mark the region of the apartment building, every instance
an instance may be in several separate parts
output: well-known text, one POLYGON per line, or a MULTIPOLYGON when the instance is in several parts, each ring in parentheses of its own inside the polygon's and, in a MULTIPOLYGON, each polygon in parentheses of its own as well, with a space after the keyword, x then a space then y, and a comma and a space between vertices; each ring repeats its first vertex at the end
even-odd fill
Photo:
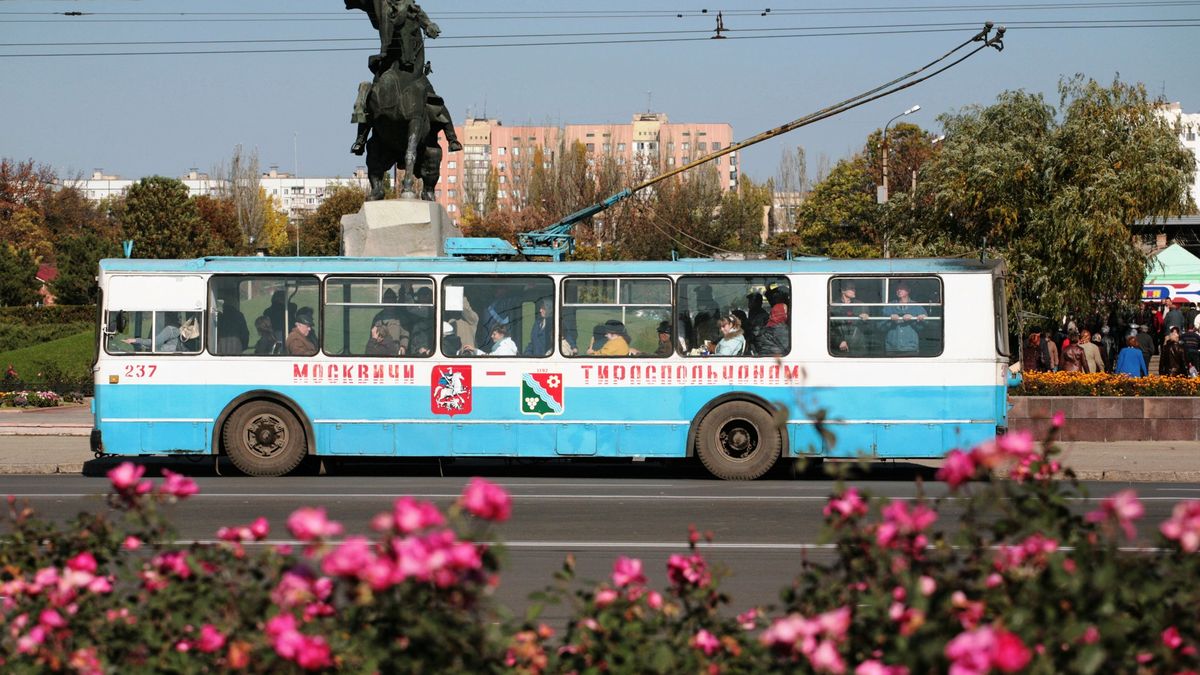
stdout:
MULTIPOLYGON (((365 167, 358 167, 350 177, 327 177, 305 178, 279 171, 278 166, 271 166, 268 171, 261 174, 260 184, 268 196, 275 198, 280 209, 288 214, 289 219, 294 220, 315 209, 320 205, 331 186, 348 184, 370 189, 365 167)), ((90 177, 69 183, 81 190, 86 197, 94 201, 122 195, 136 180, 106 174, 100 169, 95 169, 90 177)), ((227 188, 227 180, 220 178, 214 178, 193 168, 178 179, 188 188, 190 197, 218 195, 227 188)))
POLYGON ((1158 112, 1171 124, 1176 126, 1181 144, 1191 152, 1196 162, 1197 171, 1191 189, 1191 197, 1200 206, 1200 113, 1184 113, 1180 102, 1162 105, 1158 112))
MULTIPOLYGON (((614 157, 618 165, 628 166, 635 177, 648 178, 727 147, 734 142, 732 126, 726 123, 671 123, 665 113, 636 113, 629 124, 571 124, 563 126, 505 126, 500 120, 469 118, 455 129, 465 149, 460 153, 445 153, 441 166, 441 179, 435 197, 457 221, 464 203, 481 207, 486 197, 489 173, 494 169, 497 175, 497 202, 501 207, 518 208, 523 205, 527 180, 536 152, 541 149, 545 169, 554 162, 561 148, 580 143, 591 157, 614 157)), ((723 189, 737 188, 739 173, 737 152, 714 160, 723 189)))

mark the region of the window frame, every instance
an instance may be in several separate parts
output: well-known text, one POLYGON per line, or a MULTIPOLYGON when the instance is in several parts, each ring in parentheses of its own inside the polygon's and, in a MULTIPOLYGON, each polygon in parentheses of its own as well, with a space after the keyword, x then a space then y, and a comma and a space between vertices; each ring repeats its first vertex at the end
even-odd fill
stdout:
POLYGON ((322 338, 320 348, 322 355, 334 358, 395 359, 427 359, 435 357, 438 353, 441 334, 439 318, 438 287, 436 279, 427 275, 415 275, 409 276, 385 274, 330 274, 321 279, 322 338), (382 303, 383 285, 387 280, 400 281, 418 281, 429 282, 433 295, 430 306, 433 310, 433 326, 431 327, 434 345, 429 354, 419 355, 408 353, 401 355, 338 354, 327 351, 326 345, 329 328, 325 310, 327 305, 332 304, 337 307, 377 307, 380 311, 384 307, 424 307, 428 306, 412 303, 399 303, 386 305, 382 303), (342 279, 357 280, 378 280, 381 299, 379 303, 328 303, 327 296, 329 281, 342 279))
MULTIPOLYGON (((621 294, 620 280, 665 280, 668 285, 669 304, 667 321, 672 323, 675 310, 675 299, 676 279, 669 274, 565 274, 559 279, 557 328, 558 338, 555 351, 557 356, 572 360, 584 358, 607 360, 618 358, 632 358, 639 359, 648 357, 660 360, 670 358, 676 354, 674 348, 671 354, 660 356, 652 352, 643 352, 637 355, 632 354, 622 357, 605 356, 589 354, 584 350, 580 350, 574 355, 563 352, 562 345, 564 332, 562 325, 566 304, 565 300, 566 294, 565 289, 568 281, 589 280, 593 281, 612 280, 618 281, 616 288, 616 304, 601 304, 569 305, 574 308, 625 307, 620 301, 621 294)), ((630 306, 653 307, 660 305, 630 305, 630 306)), ((675 339, 674 333, 672 339, 673 343, 675 339)))
MULTIPOLYGON (((323 279, 315 274, 254 273, 222 272, 210 275, 207 281, 205 300, 206 304, 204 326, 203 330, 207 332, 203 351, 211 356, 222 358, 261 358, 276 359, 284 357, 303 358, 312 358, 289 354, 284 351, 279 354, 215 354, 215 345, 210 343, 209 335, 215 332, 207 330, 216 317, 211 302, 214 297, 214 280, 234 278, 247 279, 311 279, 315 281, 318 295, 314 315, 323 331, 325 325, 323 311, 323 279)), ((247 325, 252 340, 256 337, 255 329, 252 320, 247 325)), ((284 344, 291 330, 285 330, 279 344, 284 344)), ((323 345, 318 345, 318 354, 322 353, 323 345)), ((248 350, 252 345, 246 345, 248 350)))
MULTIPOLYGON (((102 320, 104 328, 108 329, 110 322, 110 316, 114 313, 147 313, 151 315, 151 334, 148 338, 151 342, 151 350, 137 352, 136 348, 129 352, 121 351, 113 351, 109 349, 109 337, 116 334, 116 331, 103 333, 101 337, 104 353, 109 356, 142 358, 151 357, 165 357, 169 358, 184 357, 195 357, 205 354, 209 335, 207 324, 209 314, 207 309, 179 310, 164 310, 160 309, 138 310, 129 310, 123 309, 113 310, 105 308, 102 312, 102 320), (196 351, 180 351, 170 352, 153 350, 153 344, 157 337, 156 314, 167 312, 175 312, 182 315, 192 313, 199 315, 198 320, 201 333, 199 337, 200 345, 196 351)), ((182 337, 180 342, 182 346, 182 337)))
POLYGON ((827 293, 826 300, 824 341, 828 354, 837 359, 879 360, 896 359, 933 359, 944 355, 946 342, 945 311, 945 280, 941 274, 904 274, 890 275, 882 274, 862 274, 830 275, 826 282, 827 293), (832 326, 830 312, 834 306, 833 299, 834 284, 845 280, 865 281, 870 280, 883 280, 888 282, 888 287, 884 289, 884 301, 879 303, 863 303, 867 307, 882 308, 895 303, 887 301, 887 293, 891 288, 890 284, 902 280, 937 280, 939 287, 939 294, 942 299, 940 303, 930 303, 926 302, 912 303, 923 307, 936 306, 942 309, 941 317, 932 317, 928 311, 926 320, 933 319, 941 323, 941 335, 936 353, 921 354, 919 349, 914 354, 890 354, 886 353, 862 355, 842 354, 834 351, 830 343, 830 330, 832 326))
MULTIPOLYGON (((714 274, 710 275, 692 274, 680 275, 676 280, 675 294, 674 298, 676 306, 680 306, 679 299, 681 281, 685 279, 702 279, 706 282, 734 279, 743 280, 754 277, 777 277, 776 281, 783 280, 787 282, 790 301, 788 318, 789 342, 787 351, 782 354, 745 354, 735 358, 770 359, 788 357, 795 351, 794 313, 796 304, 794 294, 795 283, 786 273, 772 274, 714 274)), ((692 355, 681 350, 677 335, 673 335, 674 349, 682 358, 709 358, 704 355, 692 355)), ((675 311, 672 321, 673 330, 678 318, 675 311)), ((769 314, 770 308, 764 294, 764 305, 769 314)))
MULTIPOLYGON (((444 315, 445 311, 459 311, 457 310, 445 310, 444 290, 450 281, 463 278, 508 280, 527 279, 539 279, 549 282, 553 302, 558 303, 559 290, 554 278, 549 274, 530 274, 516 273, 511 274, 457 273, 446 274, 437 280, 436 298, 439 309, 438 317, 437 354, 443 358, 459 360, 486 359, 508 360, 517 359, 547 359, 556 356, 553 346, 559 339, 556 321, 551 322, 551 332, 552 348, 548 354, 539 356, 526 354, 522 351, 516 355, 502 356, 478 352, 474 354, 446 354, 442 348, 442 336, 440 328, 447 320, 444 315)), ((481 309, 486 312, 486 308, 471 308, 479 317, 479 323, 483 322, 483 316, 481 309)))

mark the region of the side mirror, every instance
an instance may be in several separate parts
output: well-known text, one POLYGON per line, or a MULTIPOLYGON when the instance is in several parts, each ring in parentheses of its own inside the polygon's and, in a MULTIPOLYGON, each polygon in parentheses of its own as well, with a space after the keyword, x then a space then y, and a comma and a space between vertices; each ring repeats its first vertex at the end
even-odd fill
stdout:
POLYGON ((110 335, 124 332, 127 324, 127 315, 125 311, 119 311, 115 313, 109 312, 108 321, 106 325, 105 334, 110 335))

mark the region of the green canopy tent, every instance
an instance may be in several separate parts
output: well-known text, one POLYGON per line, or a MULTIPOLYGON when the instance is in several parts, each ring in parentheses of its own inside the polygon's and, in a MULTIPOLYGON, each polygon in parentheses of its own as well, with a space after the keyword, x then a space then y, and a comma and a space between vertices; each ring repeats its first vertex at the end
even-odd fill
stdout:
POLYGON ((1189 302, 1200 302, 1200 259, 1178 244, 1173 244, 1152 256, 1150 269, 1143 286, 1142 300, 1150 302, 1179 299, 1189 302))

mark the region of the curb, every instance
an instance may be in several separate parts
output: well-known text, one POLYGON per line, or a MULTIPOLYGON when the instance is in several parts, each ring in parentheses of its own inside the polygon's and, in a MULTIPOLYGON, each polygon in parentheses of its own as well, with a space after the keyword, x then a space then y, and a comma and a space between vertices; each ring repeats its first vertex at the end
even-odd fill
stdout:
POLYGON ((1195 483, 1200 482, 1200 471, 1134 471, 1117 469, 1119 470, 1075 470, 1077 479, 1088 481, 1123 482, 1154 482, 1177 483, 1195 483))
POLYGON ((67 474, 82 475, 84 466, 84 462, 68 463, 55 464, 51 463, 41 464, 26 464, 10 465, 0 464, 0 475, 40 475, 67 474))
POLYGON ((0 425, 0 436, 77 436, 86 437, 90 435, 92 427, 81 425, 0 425))

